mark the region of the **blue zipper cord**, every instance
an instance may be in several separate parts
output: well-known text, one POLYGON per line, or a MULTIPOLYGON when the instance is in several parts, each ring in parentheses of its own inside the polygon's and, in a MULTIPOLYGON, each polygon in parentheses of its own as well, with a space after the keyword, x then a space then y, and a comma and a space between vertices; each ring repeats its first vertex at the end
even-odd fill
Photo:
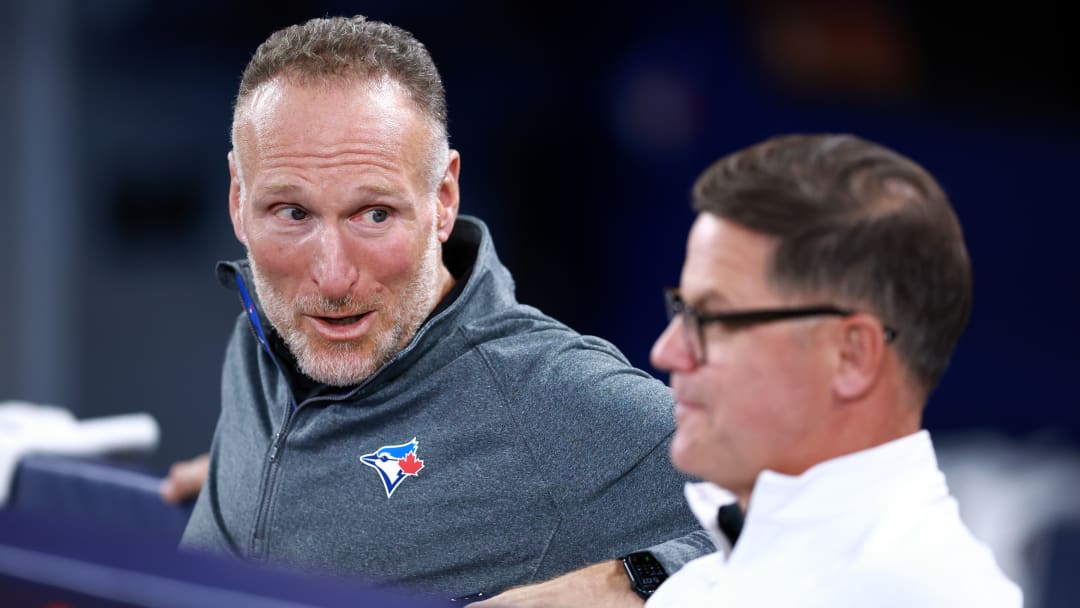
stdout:
MULTIPOLYGON (((263 329, 256 306, 248 291, 242 275, 237 269, 235 275, 236 281, 249 319, 261 344, 277 368, 281 371, 281 366, 276 357, 271 349, 263 329)), ((290 389, 290 403, 293 410, 297 409, 297 405, 295 399, 292 395, 290 389)))
POLYGON ((245 308, 247 314, 263 347, 273 356, 263 330, 256 306, 249 294, 241 274, 238 271, 235 276, 237 283, 245 308))

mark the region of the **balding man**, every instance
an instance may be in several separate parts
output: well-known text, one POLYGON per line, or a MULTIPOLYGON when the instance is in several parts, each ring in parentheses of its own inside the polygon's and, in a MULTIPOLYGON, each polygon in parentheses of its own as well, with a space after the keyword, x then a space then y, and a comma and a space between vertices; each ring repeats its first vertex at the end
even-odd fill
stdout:
POLYGON ((577 601, 641 603, 617 558, 646 547, 671 568, 713 549, 676 493, 683 481, 665 457, 673 428, 670 394, 663 384, 631 366, 612 345, 578 333, 515 300, 513 283, 481 221, 458 215, 460 155, 448 146, 444 92, 438 72, 424 46, 401 28, 356 17, 319 19, 277 31, 259 47, 243 74, 233 119, 229 208, 236 236, 247 249, 247 260, 219 266, 221 281, 238 291, 244 309, 229 343, 223 374, 222 409, 210 455, 208 475, 182 543, 186 546, 427 589, 448 597, 486 595, 600 562, 553 589, 573 590, 577 601))

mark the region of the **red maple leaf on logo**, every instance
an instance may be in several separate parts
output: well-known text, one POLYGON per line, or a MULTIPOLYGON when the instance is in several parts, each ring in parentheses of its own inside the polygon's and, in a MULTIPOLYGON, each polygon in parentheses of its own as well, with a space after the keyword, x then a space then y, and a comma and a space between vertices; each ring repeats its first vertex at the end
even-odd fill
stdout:
POLYGON ((415 457, 415 452, 410 452, 406 458, 399 460, 398 464, 401 470, 408 475, 416 475, 424 466, 423 461, 415 457))

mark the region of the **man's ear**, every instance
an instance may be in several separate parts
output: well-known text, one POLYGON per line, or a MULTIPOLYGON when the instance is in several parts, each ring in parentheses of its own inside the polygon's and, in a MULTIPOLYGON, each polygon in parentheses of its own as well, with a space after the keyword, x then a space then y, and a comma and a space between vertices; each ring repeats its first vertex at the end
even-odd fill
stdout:
POLYGON ((235 234, 237 239, 246 247, 247 243, 243 225, 243 219, 241 213, 241 182, 236 162, 235 151, 231 149, 227 156, 228 166, 230 175, 229 198, 229 211, 235 234))
POLYGON ((437 233, 440 242, 446 242, 451 234, 458 214, 460 197, 459 187, 460 155, 456 150, 451 149, 448 156, 449 160, 448 164, 438 188, 436 213, 438 214, 437 233))
POLYGON ((857 314, 843 320, 839 333, 835 335, 839 356, 838 365, 833 376, 833 389, 837 397, 842 401, 851 401, 859 399, 871 390, 882 372, 886 345, 882 326, 874 317, 864 314, 857 314))

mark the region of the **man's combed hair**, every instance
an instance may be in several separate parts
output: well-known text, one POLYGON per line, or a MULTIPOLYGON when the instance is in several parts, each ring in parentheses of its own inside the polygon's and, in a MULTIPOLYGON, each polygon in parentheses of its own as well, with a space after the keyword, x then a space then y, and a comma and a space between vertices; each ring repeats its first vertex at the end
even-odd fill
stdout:
POLYGON ((778 246, 771 262, 770 279, 781 292, 798 296, 829 299, 876 314, 899 333, 895 344, 903 361, 910 368, 926 396, 936 386, 969 319, 972 299, 972 282, 969 258, 959 223, 942 189, 928 172, 908 158, 876 144, 850 135, 791 136, 773 138, 718 160, 699 177, 692 192, 696 211, 711 213, 738 225, 777 238, 778 246))
POLYGON ((315 84, 339 78, 368 80, 387 76, 404 86, 419 109, 446 134, 447 114, 444 86, 428 50, 409 32, 390 24, 368 20, 362 16, 314 19, 276 31, 258 47, 243 73, 235 105, 238 109, 259 86, 283 74, 303 84, 315 84))
MULTIPOLYGON (((358 15, 353 17, 317 18, 276 31, 258 47, 243 73, 234 106, 232 137, 233 148, 237 147, 242 114, 249 99, 260 86, 281 76, 303 86, 316 86, 327 83, 376 80, 390 78, 405 88, 420 114, 430 120, 432 127, 432 150, 428 160, 429 184, 432 189, 437 188, 442 179, 448 156, 447 110, 444 87, 437 69, 427 49, 411 33, 390 24, 370 20, 358 15)), ((242 172, 241 161, 237 156, 237 169, 242 172)))

